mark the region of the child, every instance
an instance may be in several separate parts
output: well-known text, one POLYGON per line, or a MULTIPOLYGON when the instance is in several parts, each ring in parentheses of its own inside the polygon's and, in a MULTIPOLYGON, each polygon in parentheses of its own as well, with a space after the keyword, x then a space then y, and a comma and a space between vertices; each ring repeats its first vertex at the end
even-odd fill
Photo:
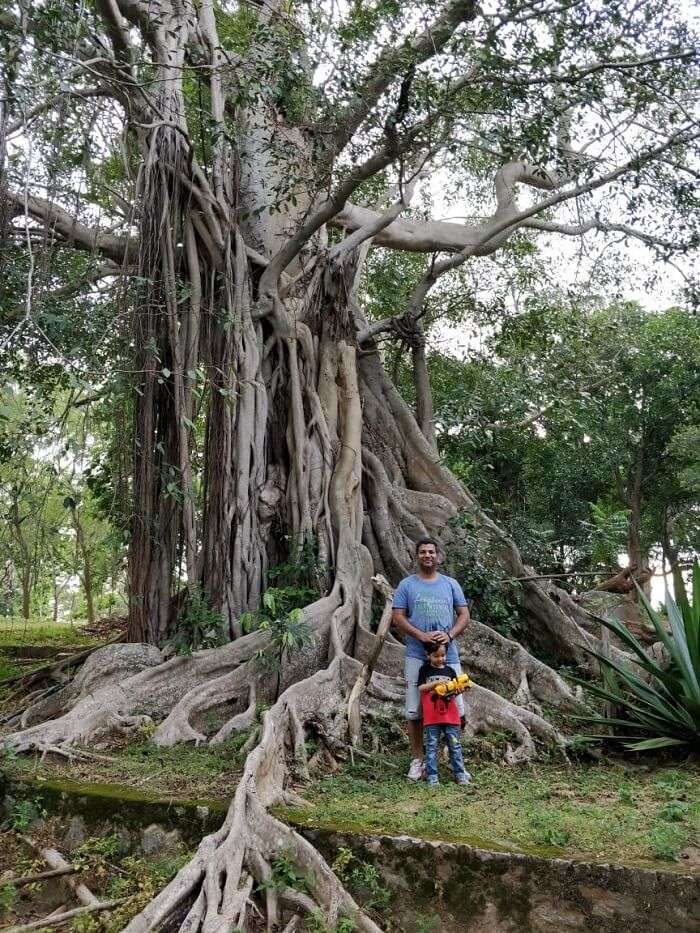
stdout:
POLYGON ((465 770, 460 739, 460 713, 455 700, 455 693, 443 697, 433 690, 439 682, 451 680, 457 676, 454 669, 445 663, 446 651, 442 643, 427 648, 428 659, 422 666, 419 673, 418 684, 421 700, 425 754, 426 781, 430 786, 438 785, 437 755, 439 742, 441 735, 445 736, 447 743, 454 776, 457 784, 466 785, 471 781, 470 773, 465 770))

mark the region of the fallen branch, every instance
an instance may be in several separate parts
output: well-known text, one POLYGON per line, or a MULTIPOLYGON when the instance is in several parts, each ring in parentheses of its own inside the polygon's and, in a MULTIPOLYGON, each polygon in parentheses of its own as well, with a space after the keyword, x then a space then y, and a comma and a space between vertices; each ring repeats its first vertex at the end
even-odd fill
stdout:
MULTIPOLYGON (((329 735, 324 731, 317 728, 319 736, 323 739, 327 746, 332 745, 347 750, 351 757, 355 754, 368 760, 377 762, 379 757, 354 746, 348 744, 335 737, 329 735)), ((399 770, 398 766, 393 764, 385 758, 381 758, 381 767, 393 770, 399 770)))
POLYGON ((60 661, 53 660, 27 673, 15 675, 0 681, 0 687, 5 687, 20 683, 24 686, 30 686, 39 680, 45 679, 45 677, 60 673, 86 658, 95 651, 108 645, 120 642, 123 637, 122 633, 107 641, 77 652, 69 654, 60 661))
POLYGON ((390 627, 392 615, 392 599, 393 591, 387 580, 381 575, 377 575, 372 578, 373 586, 385 597, 385 604, 372 649, 355 682, 348 697, 347 708, 348 729, 350 740, 350 744, 353 748, 361 743, 361 728, 360 705, 361 697, 371 678, 376 663, 380 655, 390 627))
POLYGON ((63 868, 58 868, 21 877, 8 879, 8 883, 11 883, 15 887, 17 887, 54 878, 76 873, 78 869, 70 864, 63 868))
MULTIPOLYGON (((38 846, 28 836, 20 835, 22 841, 41 856, 49 865, 51 869, 61 870, 67 875, 71 867, 56 849, 46 847, 42 848, 38 846)), ((87 907, 94 907, 102 903, 85 884, 68 877, 67 881, 80 903, 87 907)))
POLYGON ((47 927, 51 928, 57 924, 61 924, 75 917, 94 912, 113 909, 125 902, 128 898, 120 898, 120 899, 98 903, 93 905, 79 907, 59 914, 53 913, 39 920, 33 921, 27 924, 14 926, 5 929, 4 933, 24 933, 28 931, 47 927))

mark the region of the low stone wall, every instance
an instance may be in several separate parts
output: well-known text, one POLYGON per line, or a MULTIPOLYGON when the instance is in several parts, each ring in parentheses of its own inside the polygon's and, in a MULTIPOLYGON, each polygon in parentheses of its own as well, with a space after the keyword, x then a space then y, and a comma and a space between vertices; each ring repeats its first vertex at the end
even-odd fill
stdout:
MULTIPOLYGON (((300 825, 296 828, 321 850, 331 864, 342 848, 349 850, 360 860, 373 865, 392 898, 387 910, 391 930, 412 933, 565 933, 573 931, 668 933, 700 933, 700 878, 680 869, 663 870, 483 849, 472 845, 432 841, 403 836, 372 836, 300 825)), ((227 806, 219 801, 190 801, 159 799, 128 788, 54 781, 8 780, 0 775, 0 818, 7 818, 18 800, 39 800, 52 817, 59 818, 64 828, 63 848, 70 852, 89 835, 117 834, 124 843, 124 850, 154 854, 175 845, 181 839, 191 846, 222 823, 227 806)))
POLYGON ((114 832, 125 837, 133 835, 137 840, 142 829, 156 823, 164 832, 177 831, 184 841, 195 846, 204 834, 214 831, 221 825, 228 807, 226 803, 216 800, 189 800, 162 798, 122 786, 103 784, 89 784, 67 780, 6 779, 0 774, 0 820, 9 818, 16 803, 23 800, 34 801, 51 816, 59 819, 68 827, 81 825, 83 834, 99 836, 114 832))
POLYGON ((485 850, 467 845, 428 841, 409 837, 374 836, 299 827, 300 831, 332 862, 341 848, 350 849, 357 858, 374 865, 393 897, 389 910, 400 928, 411 933, 458 931, 473 933, 562 933, 593 930, 603 933, 644 930, 650 933, 700 932, 700 878, 674 870, 667 871, 485 850))

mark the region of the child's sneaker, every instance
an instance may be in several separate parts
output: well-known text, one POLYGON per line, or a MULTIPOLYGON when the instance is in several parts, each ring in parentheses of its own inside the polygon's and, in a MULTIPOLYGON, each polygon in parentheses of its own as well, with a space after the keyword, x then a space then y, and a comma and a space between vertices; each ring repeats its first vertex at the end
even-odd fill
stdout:
POLYGON ((439 786, 439 780, 437 779, 429 779, 431 780, 427 780, 427 785, 430 787, 435 787, 439 786))
POLYGON ((465 771, 464 773, 457 776, 455 780, 458 785, 468 785, 471 781, 471 774, 465 771))
POLYGON ((419 758, 416 758, 411 761, 407 777, 409 781, 417 782, 423 779, 425 775, 425 771, 423 759, 419 758))

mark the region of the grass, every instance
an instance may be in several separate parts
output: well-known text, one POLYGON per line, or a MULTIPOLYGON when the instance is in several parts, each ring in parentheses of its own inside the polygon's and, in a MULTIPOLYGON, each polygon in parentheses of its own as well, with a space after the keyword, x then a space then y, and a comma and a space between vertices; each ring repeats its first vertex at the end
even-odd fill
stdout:
POLYGON ((672 861, 688 846, 700 846, 700 768, 687 766, 645 770, 612 764, 579 764, 569 768, 553 764, 513 769, 494 763, 472 766, 474 782, 464 789, 449 782, 445 771, 440 788, 408 784, 401 775, 409 760, 397 756, 401 772, 385 770, 380 760, 373 764, 359 761, 301 791, 307 800, 314 801, 312 808, 285 811, 290 818, 307 824, 376 833, 383 832, 439 838, 499 848, 535 850, 547 855, 563 852, 622 861, 657 859, 672 861))
POLYGON ((0 648, 4 645, 45 645, 52 646, 75 645, 87 645, 98 643, 102 639, 83 633, 83 627, 84 623, 76 622, 53 623, 34 619, 26 620, 16 617, 5 617, 0 619, 0 648))
POLYGON ((18 675, 24 672, 25 668, 23 665, 19 665, 0 651, 0 683, 4 680, 18 675))
POLYGON ((91 760, 70 762, 59 758, 47 758, 42 762, 39 757, 10 756, 4 765, 8 777, 30 777, 36 779, 66 780, 95 784, 125 785, 131 789, 164 797, 170 796, 185 799, 211 798, 228 801, 232 796, 242 768, 243 760, 240 750, 247 737, 247 733, 241 733, 219 746, 195 748, 186 744, 170 748, 161 748, 146 740, 133 742, 121 749, 109 749, 107 753, 114 761, 91 760))

